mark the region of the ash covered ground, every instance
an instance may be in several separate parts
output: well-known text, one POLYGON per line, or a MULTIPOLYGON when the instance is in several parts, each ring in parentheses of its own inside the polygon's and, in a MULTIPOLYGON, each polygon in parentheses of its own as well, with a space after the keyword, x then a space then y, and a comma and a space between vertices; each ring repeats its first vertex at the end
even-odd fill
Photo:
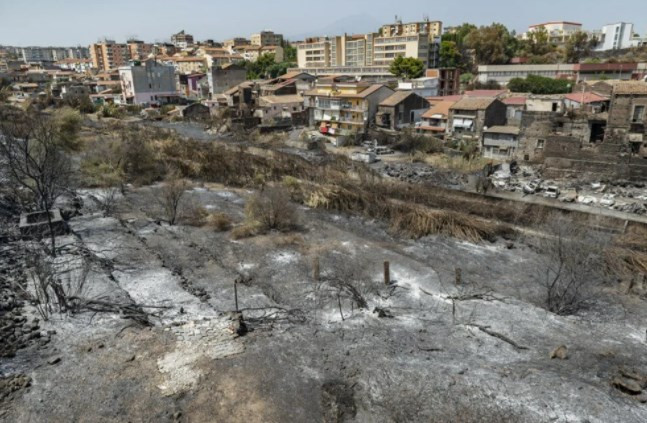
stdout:
MULTIPOLYGON (((85 295, 114 303, 139 305, 151 326, 141 325, 122 313, 88 312, 72 315, 54 314, 45 322, 30 303, 8 293, 12 281, 23 277, 18 254, 24 241, 14 240, 4 245, 0 259, 3 272, 3 331, 14 336, 0 359, 0 420, 11 422, 129 421, 236 422, 399 422, 412 421, 647 422, 647 397, 640 392, 647 374, 645 300, 609 289, 601 299, 577 316, 559 317, 540 308, 542 293, 535 281, 537 253, 523 241, 502 241, 474 244, 437 236, 411 240, 394 237, 381 222, 300 207, 300 229, 289 233, 274 232, 239 240, 208 227, 170 226, 148 216, 157 187, 130 190, 113 216, 106 217, 93 206, 92 192, 85 192, 82 213, 70 220, 71 235, 60 237, 64 260, 86 255, 99 264, 89 274, 85 295), (352 291, 341 289, 333 282, 342 279, 356 281, 352 291), (235 311, 235 289, 247 332, 235 311), (390 284, 384 282, 384 261, 390 264, 390 284), (319 261, 319 281, 313 276, 314 261, 319 261), (550 353, 560 346, 566 346, 553 359, 550 353)), ((192 189, 187 197, 209 210, 225 213, 236 222, 242 221, 249 192, 208 185, 192 189)))

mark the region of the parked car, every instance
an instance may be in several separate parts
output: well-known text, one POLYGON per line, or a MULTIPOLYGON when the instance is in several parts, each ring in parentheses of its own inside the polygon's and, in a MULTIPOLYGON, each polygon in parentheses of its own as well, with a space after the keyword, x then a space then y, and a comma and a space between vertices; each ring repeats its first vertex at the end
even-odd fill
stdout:
POLYGON ((526 194, 532 194, 536 193, 540 188, 541 190, 541 180, 536 179, 529 182, 523 186, 523 192, 526 194))
POLYGON ((549 186, 545 188, 544 193, 544 197, 551 198, 558 198, 560 194, 560 189, 556 186, 549 186))

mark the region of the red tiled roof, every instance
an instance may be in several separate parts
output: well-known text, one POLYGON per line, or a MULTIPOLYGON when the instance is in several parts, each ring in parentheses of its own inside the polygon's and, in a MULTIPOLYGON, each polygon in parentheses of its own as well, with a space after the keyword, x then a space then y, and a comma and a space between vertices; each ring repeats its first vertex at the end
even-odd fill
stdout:
POLYGON ((605 97, 589 92, 583 93, 573 93, 565 95, 565 98, 574 102, 587 104, 590 103, 594 103, 608 101, 609 99, 605 97))

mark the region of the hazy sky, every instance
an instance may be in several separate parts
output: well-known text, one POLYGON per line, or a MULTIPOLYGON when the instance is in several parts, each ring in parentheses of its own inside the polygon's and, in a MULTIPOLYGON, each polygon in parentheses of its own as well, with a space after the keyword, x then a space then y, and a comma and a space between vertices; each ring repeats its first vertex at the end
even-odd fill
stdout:
POLYGON ((406 21, 420 20, 425 14, 433 20, 442 20, 446 26, 465 22, 488 24, 495 21, 521 32, 530 24, 551 20, 564 20, 580 22, 588 29, 599 28, 602 24, 620 21, 633 22, 638 33, 647 32, 647 0, 624 0, 614 7, 613 2, 597 0, 467 0, 449 1, 419 0, 327 0, 320 1, 300 0, 196 0, 186 1, 176 0, 0 0, 0 45, 86 45, 104 36, 123 41, 130 36, 136 36, 147 41, 165 41, 173 33, 183 29, 200 39, 220 40, 235 36, 246 36, 261 29, 271 29, 290 37, 342 28, 349 33, 376 30, 380 23, 389 23, 397 15, 406 21))

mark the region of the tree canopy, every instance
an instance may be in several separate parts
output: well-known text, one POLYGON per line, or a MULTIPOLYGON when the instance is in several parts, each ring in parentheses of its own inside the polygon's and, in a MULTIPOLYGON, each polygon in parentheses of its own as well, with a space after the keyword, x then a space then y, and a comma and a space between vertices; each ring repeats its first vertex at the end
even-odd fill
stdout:
POLYGON ((571 92, 570 81, 549 78, 536 75, 529 75, 525 78, 514 78, 507 83, 507 88, 512 92, 528 92, 534 94, 558 94, 571 92))
POLYGON ((418 78, 422 76, 424 72, 424 64, 421 60, 414 58, 405 58, 401 56, 397 56, 390 66, 389 72, 398 78, 402 78, 409 79, 418 78))
POLYGON ((288 68, 296 66, 296 64, 288 61, 276 63, 274 54, 266 53, 259 57, 256 61, 253 62, 249 61, 244 63, 247 70, 247 79, 260 79, 273 78, 286 73, 288 68))
POLYGON ((517 40, 508 30, 503 24, 494 23, 489 26, 483 26, 477 29, 474 29, 465 37, 464 42, 466 46, 474 51, 474 56, 477 63, 498 64, 506 64, 515 55, 517 48, 517 40))

